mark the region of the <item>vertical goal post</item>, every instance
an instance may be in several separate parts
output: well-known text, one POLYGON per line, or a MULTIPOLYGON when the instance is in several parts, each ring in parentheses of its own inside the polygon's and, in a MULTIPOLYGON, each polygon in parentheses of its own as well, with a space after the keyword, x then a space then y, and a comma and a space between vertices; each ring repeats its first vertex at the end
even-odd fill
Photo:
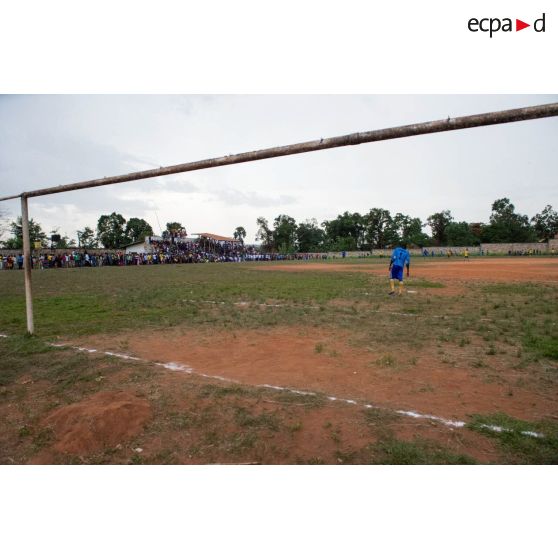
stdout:
POLYGON ((243 153, 153 169, 30 191, 15 195, 0 198, 0 202, 17 198, 21 199, 26 307, 27 331, 30 335, 34 334, 33 305, 31 282, 32 259, 29 232, 28 198, 145 179, 222 166, 237 164, 322 150, 407 137, 493 125, 558 116, 558 103, 547 104, 445 119, 382 129, 339 136, 247 152, 243 153))

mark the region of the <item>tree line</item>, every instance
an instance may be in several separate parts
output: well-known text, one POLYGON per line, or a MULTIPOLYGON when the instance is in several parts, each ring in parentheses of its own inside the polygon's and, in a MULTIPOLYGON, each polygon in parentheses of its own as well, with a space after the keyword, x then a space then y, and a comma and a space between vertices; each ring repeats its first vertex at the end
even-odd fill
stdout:
POLYGON ((558 214, 549 204, 532 218, 516 212, 514 204, 507 197, 494 201, 488 223, 472 223, 455 221, 449 209, 431 214, 424 223, 420 218, 398 213, 392 215, 389 210, 382 208, 372 208, 365 214, 345 212, 334 219, 322 222, 320 226, 315 218, 298 223, 289 215, 278 215, 271 226, 263 216, 257 219, 258 229, 256 239, 260 241, 265 250, 285 253, 329 250, 334 251, 367 250, 392 247, 404 243, 410 246, 422 247, 437 246, 476 246, 482 243, 497 243, 546 241, 558 234, 558 214), (431 228, 431 235, 426 234, 423 229, 426 225, 431 228))
MULTIPOLYGON (((393 216, 389 210, 382 208, 373 208, 364 214, 345 211, 334 219, 323 221, 320 225, 314 217, 298 224, 293 217, 283 214, 277 216, 271 224, 265 217, 258 217, 256 223, 258 228, 255 240, 260 242, 264 251, 284 253, 305 252, 367 250, 392 247, 402 243, 418 247, 443 246, 475 246, 481 243, 497 243, 547 241, 558 233, 558 214, 550 204, 532 218, 516 212, 514 204, 506 197, 494 201, 491 208, 491 214, 487 223, 457 222, 448 209, 431 214, 424 222, 418 217, 397 213, 393 216), (426 234, 423 229, 430 226, 431 234, 426 234)), ((109 215, 101 215, 95 230, 87 226, 77 232, 77 239, 72 239, 62 234, 56 242, 51 241, 52 235, 58 234, 55 228, 48 237, 40 225, 31 219, 29 224, 31 243, 40 242, 43 247, 66 248, 95 248, 120 249, 154 234, 151 225, 143 219, 135 217, 126 220, 121 214, 114 212, 109 215)), ((22 248, 22 234, 21 217, 3 227, 12 234, 3 244, 4 248, 18 250, 22 248)), ((171 236, 186 230, 180 222, 168 222, 164 234, 171 236)), ((232 236, 244 243, 246 232, 243 226, 238 226, 232 236)))
MULTIPOLYGON (((65 235, 58 234, 58 229, 51 230, 49 235, 43 230, 40 224, 31 219, 29 221, 30 240, 32 244, 40 242, 42 247, 65 248, 73 249, 78 248, 93 249, 97 248, 118 249, 135 242, 142 241, 144 237, 153 235, 153 230, 150 224, 142 218, 133 217, 127 220, 120 214, 114 212, 109 215, 101 215, 97 223, 96 231, 88 226, 76 232, 76 238, 72 239, 65 235), (58 235, 58 240, 50 240, 58 235)), ((10 238, 2 244, 4 248, 17 250, 23 247, 22 224, 21 216, 9 224, 10 238)), ((167 223, 167 227, 174 229, 183 227, 178 223, 167 223)))
MULTIPOLYGON (((30 240, 32 244, 38 242, 45 248, 73 249, 77 248, 94 249, 102 248, 109 249, 120 249, 128 245, 143 241, 145 237, 154 235, 153 229, 147 221, 141 218, 133 217, 127 220, 119 213, 114 212, 109 215, 101 215, 98 220, 96 229, 86 226, 76 232, 76 238, 72 239, 65 235, 58 234, 58 229, 54 229, 47 235, 40 224, 31 219, 29 221, 30 240), (53 241, 52 236, 60 238, 53 241)), ((23 249, 22 219, 19 217, 10 223, 4 214, 0 214, 0 237, 8 231, 12 235, 4 242, 0 242, 0 248, 19 250, 23 249)), ((162 234, 169 237, 186 235, 186 228, 179 222, 168 222, 162 234)), ((245 228, 240 226, 233 233, 234 238, 243 242, 246 236, 245 228)))

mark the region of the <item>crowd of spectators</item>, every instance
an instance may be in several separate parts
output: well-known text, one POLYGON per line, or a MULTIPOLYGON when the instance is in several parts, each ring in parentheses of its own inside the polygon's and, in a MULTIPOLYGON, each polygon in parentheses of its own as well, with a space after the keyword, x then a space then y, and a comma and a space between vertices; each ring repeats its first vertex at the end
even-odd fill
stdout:
MULTIPOLYGON (((508 253, 509 256, 523 256, 542 255, 547 253, 546 251, 542 251, 538 249, 525 249, 521 250, 509 250, 508 253)), ((553 248, 551 251, 551 255, 555 255, 555 251, 553 248)))
MULTIPOLYGON (((32 256, 33 269, 73 268, 115 266, 174 264, 196 263, 278 261, 304 261, 333 259, 338 256, 325 253, 305 253, 283 254, 263 252, 257 247, 224 241, 216 241, 209 239, 194 240, 173 238, 162 240, 150 240, 148 244, 151 251, 144 253, 135 252, 127 253, 121 250, 112 250, 89 252, 85 250, 75 250, 64 253, 51 252, 46 251, 32 256)), ((20 252, 7 255, 0 255, 0 270, 23 270, 24 257, 20 252)), ((426 257, 443 256, 450 256, 464 255, 452 249, 437 249, 437 251, 424 249, 421 254, 426 257)), ((508 256, 522 256, 543 255, 547 253, 540 250, 524 250, 508 251, 508 256)), ((372 253, 362 253, 357 257, 371 257, 372 253)), ((556 256, 556 251, 553 247, 549 255, 556 256)), ((489 255, 488 251, 481 251, 480 255, 489 255)), ((338 257, 344 257, 344 253, 340 253, 338 257)))
MULTIPOLYGON (((32 255, 32 269, 76 268, 91 267, 143 265, 230 262, 242 262, 328 259, 328 254, 316 253, 279 254, 261 252, 257 247, 244 245, 238 242, 218 241, 204 238, 200 240, 174 238, 170 239, 150 239, 146 242, 149 252, 128 252, 121 250, 107 250, 103 252, 82 250, 75 250, 62 253, 55 251, 47 251, 32 255)), ((0 255, 0 270, 23 269, 24 259, 22 253, 5 256, 0 255)))
POLYGON ((22 269, 24 260, 22 254, 11 254, 13 255, 4 256, 0 255, 0 270, 22 269))
MULTIPOLYGON (((460 256, 464 257, 469 255, 469 249, 458 251, 460 250, 449 248, 438 248, 436 253, 434 249, 427 250, 429 249, 423 247, 422 252, 422 257, 436 257, 434 256, 442 257, 446 257, 450 258, 454 256, 460 256)), ((483 255, 489 255, 488 251, 485 253, 482 249, 478 252, 481 256, 483 255)))
MULTIPOLYGON (((61 254, 53 252, 48 252, 32 255, 32 268, 37 269, 61 268, 88 267, 96 267, 105 264, 105 257, 98 255, 90 254, 85 251, 77 251, 61 254)), ((23 269, 24 258, 22 253, 5 256, 0 255, 0 270, 23 269)), ((107 252, 106 256, 110 256, 107 252)))

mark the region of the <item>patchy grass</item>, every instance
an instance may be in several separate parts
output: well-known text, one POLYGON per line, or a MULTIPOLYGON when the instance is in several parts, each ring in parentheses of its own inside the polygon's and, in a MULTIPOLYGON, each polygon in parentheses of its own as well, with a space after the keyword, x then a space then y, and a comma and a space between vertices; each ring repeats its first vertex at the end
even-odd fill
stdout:
POLYGON ((67 393, 70 389, 78 384, 89 383, 99 378, 101 372, 93 372, 89 370, 88 364, 93 360, 103 359, 103 366, 107 369, 117 369, 120 364, 113 359, 98 357, 94 357, 68 349, 51 346, 39 338, 24 335, 0 339, 0 353, 5 370, 0 375, 0 385, 8 385, 23 377, 27 378, 26 383, 32 382, 45 381, 49 382, 51 392, 67 393))
MULTIPOLYGON (((137 329, 174 327, 197 328, 203 326, 217 330, 245 331, 255 328, 279 326, 338 327, 346 330, 360 342, 378 347, 395 345, 398 350, 414 349, 436 339, 451 340, 463 347, 481 334, 483 341, 491 343, 500 338, 542 358, 557 360, 556 324, 558 320, 558 287, 525 283, 484 285, 472 283, 464 294, 443 297, 444 320, 439 319, 440 310, 435 291, 444 284, 419 278, 411 278, 407 283, 409 287, 429 289, 428 296, 403 297, 387 298, 385 277, 359 273, 332 273, 313 271, 294 273, 260 269, 260 264, 242 264, 224 264, 114 267, 59 270, 48 270, 34 273, 35 321, 37 335, 46 339, 70 333, 77 336, 137 329), (413 314, 414 318, 394 317, 394 313, 413 314), (285 306, 265 307, 262 303, 280 304, 285 306), (207 304, 209 300, 224 304, 207 304)), ((0 333, 20 334, 25 328, 23 273, 0 273, 0 286, 3 294, 0 333)), ((381 259, 357 260, 370 268, 386 264, 381 259)), ((341 266, 351 262, 338 260, 326 263, 341 266)), ((314 350, 328 354, 327 348, 318 344, 314 350)))
POLYGON ((393 411, 388 409, 378 408, 368 408, 363 411, 365 419, 368 424, 375 425, 386 425, 391 424, 401 418, 401 416, 393 411))
MULTIPOLYGON (((358 300, 368 281, 364 274, 344 273, 323 274, 318 272, 291 275, 286 282, 284 272, 260 271, 257 264, 206 264, 196 265, 141 266, 51 270, 34 273, 35 325, 39 335, 58 335, 71 331, 78 336, 144 326, 210 323, 225 326, 235 323, 250 327, 277 317, 280 322, 294 323, 307 312, 306 308, 259 308, 257 304, 274 301, 296 305, 310 305, 323 303, 342 297, 358 300), (235 301, 254 303, 243 309, 234 305, 235 301), (225 302, 216 309, 203 301, 225 302)), ((0 315, 0 333, 18 333, 25 329, 23 273, 0 274, 0 283, 3 294, 3 311, 0 315)))
POLYGON ((317 354, 321 354, 324 350, 324 345, 321 343, 317 343, 314 348, 314 350, 317 354))
POLYGON ((462 462, 447 450, 418 442, 412 446, 397 442, 398 415, 388 410, 370 409, 366 411, 340 404, 328 404, 323 395, 303 395, 241 385, 216 384, 192 376, 158 372, 145 363, 135 363, 128 369, 112 358, 46 347, 41 339, 11 338, 0 341, 0 358, 9 358, 15 372, 6 381, 0 401, 0 411, 4 420, 0 424, 0 463, 25 463, 39 455, 50 455, 48 462, 60 464, 97 464, 116 463, 141 464, 208 463, 384 463, 462 462), (43 418, 56 408, 85 399, 100 390, 114 392, 127 391, 150 401, 153 417, 135 439, 123 439, 119 444, 84 455, 62 454, 51 449, 58 440, 56 432, 44 425, 43 418), (370 445, 366 438, 351 431, 360 429, 381 437, 382 443, 370 445), (29 354, 33 355, 33 366, 29 368, 29 354), (103 377, 100 382, 90 380, 103 377))
POLYGON ((495 284, 486 285, 482 287, 482 292, 492 295, 499 295, 512 296, 516 295, 525 296, 539 296, 541 289, 540 285, 529 283, 497 283, 495 284))
POLYGON ((558 464, 558 423, 544 422, 531 422, 519 420, 502 413, 497 413, 490 415, 473 415, 472 419, 468 424, 469 428, 490 437, 496 438, 511 462, 531 464, 558 464), (501 432, 494 431, 485 426, 492 425, 502 428, 501 432), (526 433, 540 433, 544 437, 536 437, 523 434, 526 433))
POLYGON ((432 289, 443 288, 446 286, 442 283, 432 281, 424 279, 407 279, 405 276, 405 286, 413 288, 411 289, 417 288, 432 289))
POLYGON ((201 387, 199 391, 199 396, 210 398, 219 398, 231 396, 257 396, 258 394, 254 389, 250 389, 240 385, 225 385, 225 386, 217 384, 206 384, 201 387))
POLYGON ((386 354, 379 358, 376 362, 379 366, 384 367, 394 367, 396 363, 396 360, 394 356, 390 354, 386 354))
MULTIPOLYGON (((364 273, 284 272, 260 269, 258 264, 209 264, 199 265, 53 270, 34 273, 36 337, 22 336, 25 326, 23 273, 0 273, 1 304, 0 333, 11 334, 9 339, 0 338, 0 427, 0 458, 5 462, 24 462, 52 443, 49 432, 41 433, 40 418, 52 410, 107 389, 128 390, 151 401, 155 416, 136 444, 148 448, 141 455, 131 454, 127 445, 113 453, 110 448, 82 460, 69 456, 56 458, 61 462, 122 463, 228 462, 232 459, 265 463, 352 462, 459 462, 459 457, 421 441, 402 442, 396 438, 401 424, 388 413, 365 413, 355 407, 351 428, 338 428, 341 405, 331 405, 323 395, 305 395, 185 378, 181 389, 161 385, 162 372, 144 363, 127 363, 101 355, 91 355, 49 346, 47 342, 59 337, 178 328, 184 332, 203 329, 218 335, 223 331, 234 331, 238 336, 250 335, 252 330, 267 327, 334 328, 342 332, 334 350, 328 343, 309 344, 308 350, 315 358, 336 357, 336 366, 353 347, 370 351, 370 367, 385 367, 384 376, 400 368, 411 373, 418 362, 423 367, 436 349, 445 363, 468 370, 472 376, 502 385, 503 394, 519 400, 521 387, 554 397, 558 386, 558 286, 524 283, 488 285, 472 282, 458 295, 435 293, 444 284, 412 277, 405 284, 419 291, 413 296, 386 297, 387 278, 364 273), (366 454, 360 445, 351 445, 350 436, 360 428, 370 436, 378 434, 381 438, 366 454), (507 371, 513 372, 513 381, 506 377, 507 371), (319 435, 311 426, 319 423, 319 435)), ((521 463, 554 462, 552 439, 519 441, 510 439, 501 462, 521 463)), ((418 389, 422 400, 439 393, 437 384, 431 382, 418 389)), ((365 260, 368 269, 387 266, 387 260, 365 260)), ((355 260, 327 262, 342 266, 355 260)))
POLYGON ((324 406, 327 402, 326 397, 320 394, 300 394, 287 391, 279 391, 268 395, 272 397, 274 401, 288 405, 304 406, 310 408, 319 408, 324 406))
POLYGON ((442 447, 430 441, 418 438, 411 442, 394 439, 382 440, 375 444, 371 445, 367 448, 370 455, 370 462, 378 464, 406 465, 444 464, 457 465, 475 464, 477 462, 472 458, 464 454, 455 454, 442 447))
POLYGON ((554 324, 554 329, 538 331, 534 327, 527 326, 523 339, 523 344, 526 349, 540 356, 549 358, 554 360, 558 360, 558 324, 554 324))
POLYGON ((274 431, 278 431, 281 423, 276 413, 263 412, 259 414, 254 415, 247 409, 243 407, 237 407, 235 413, 235 421, 240 427, 261 428, 266 428, 274 431))

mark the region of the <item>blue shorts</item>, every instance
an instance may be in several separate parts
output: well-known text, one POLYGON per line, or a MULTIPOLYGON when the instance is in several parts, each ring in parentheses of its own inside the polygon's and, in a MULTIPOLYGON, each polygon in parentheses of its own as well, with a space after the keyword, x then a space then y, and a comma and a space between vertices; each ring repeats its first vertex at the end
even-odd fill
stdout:
POLYGON ((394 265, 391 269, 391 273, 390 278, 392 279, 396 279, 400 281, 403 281, 403 268, 399 266, 394 265))

